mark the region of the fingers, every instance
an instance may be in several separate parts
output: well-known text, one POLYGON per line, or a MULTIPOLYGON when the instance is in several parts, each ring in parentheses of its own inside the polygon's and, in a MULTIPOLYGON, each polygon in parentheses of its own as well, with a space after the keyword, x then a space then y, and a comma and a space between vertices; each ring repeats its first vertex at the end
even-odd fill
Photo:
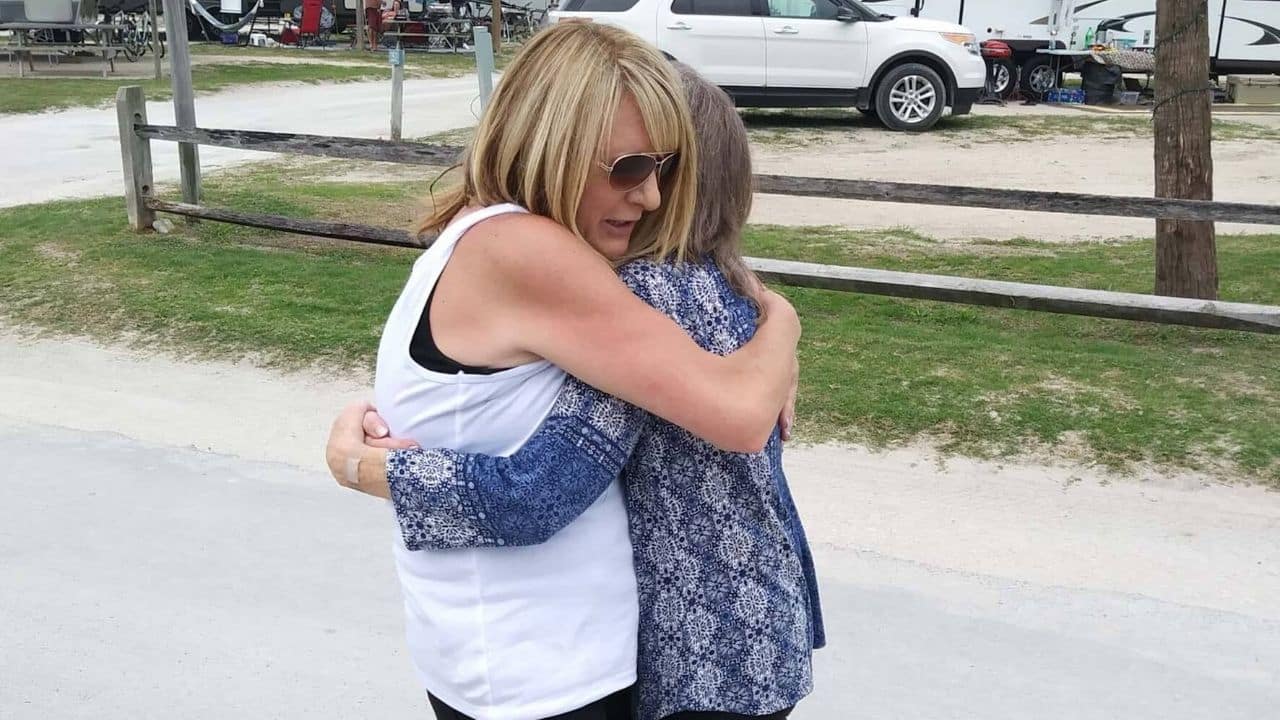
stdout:
POLYGON ((363 442, 367 446, 390 450, 415 448, 419 447, 418 443, 409 438, 391 438, 388 425, 371 405, 363 415, 362 428, 364 435, 363 442))
POLYGON ((341 486, 344 482, 347 461, 358 454, 364 443, 364 431, 361 425, 365 416, 372 409, 372 405, 366 401, 360 400, 347 404, 335 419, 332 425, 325 449, 326 463, 333 477, 341 486))
POLYGON ((390 432, 385 422, 371 405, 363 415, 362 425, 366 439, 378 439, 387 437, 390 432))
POLYGON ((367 436, 364 439, 365 445, 372 447, 391 450, 402 449, 411 449, 420 447, 418 443, 409 438, 390 438, 392 437, 374 439, 367 436))
POLYGON ((786 406, 785 406, 779 419, 780 436, 783 441, 790 441, 792 438, 792 433, 795 417, 795 397, 793 393, 786 406))
POLYGON ((794 424, 798 391, 799 368, 798 357, 793 366, 791 387, 780 417, 780 434, 783 441, 790 441, 794 424))

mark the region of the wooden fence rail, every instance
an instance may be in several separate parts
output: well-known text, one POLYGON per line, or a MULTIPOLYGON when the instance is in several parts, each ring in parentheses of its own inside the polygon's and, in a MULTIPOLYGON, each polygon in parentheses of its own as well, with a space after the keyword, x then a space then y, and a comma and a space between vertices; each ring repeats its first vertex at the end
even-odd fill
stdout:
MULTIPOLYGON (((148 124, 141 88, 125 86, 116 96, 130 225, 136 229, 150 228, 156 211, 197 218, 306 235, 401 247, 421 247, 406 230, 330 221, 303 219, 161 200, 153 196, 150 140, 160 140, 294 154, 436 166, 453 164, 462 151, 456 147, 364 139, 235 130, 185 129, 148 124)), ((1264 333, 1280 333, 1280 307, 1179 298, 815 264, 748 257, 748 264, 768 281, 797 286, 996 307, 1264 333)), ((1145 198, 834 179, 756 175, 757 191, 763 193, 1090 215, 1241 222, 1280 225, 1280 206, 1145 198)))
POLYGON ((432 166, 451 165, 461 154, 462 148, 418 143, 388 141, 373 139, 238 130, 202 129, 185 130, 177 127, 140 124, 135 126, 135 133, 142 139, 194 143, 205 145, 258 151, 432 166))
POLYGON ((328 221, 295 218, 278 215, 240 211, 229 209, 164 201, 153 198, 146 198, 145 205, 148 210, 165 212, 195 218, 319 237, 401 247, 422 247, 422 243, 415 242, 407 230, 328 221))
MULTIPOLYGON (((794 286, 966 304, 1168 324, 1280 334, 1280 307, 1178 298, 946 276, 826 265, 761 258, 747 258, 748 265, 766 280, 794 286)), ((148 209, 193 217, 306 235, 403 247, 421 247, 406 230, 252 213, 148 199, 148 209)))
POLYGON ((827 265, 771 259, 747 258, 748 264, 766 280, 786 285, 1034 311, 1274 334, 1280 334, 1280 307, 1075 288, 827 265))
MULTIPOLYGON (((759 175, 754 176, 758 193, 858 200, 1086 215, 1280 225, 1280 206, 1245 203, 1072 193, 795 176, 759 175)), ((449 165, 457 161, 463 150, 458 147, 370 139, 221 129, 184 130, 176 127, 139 124, 133 129, 140 138, 262 151, 433 166, 449 165)))

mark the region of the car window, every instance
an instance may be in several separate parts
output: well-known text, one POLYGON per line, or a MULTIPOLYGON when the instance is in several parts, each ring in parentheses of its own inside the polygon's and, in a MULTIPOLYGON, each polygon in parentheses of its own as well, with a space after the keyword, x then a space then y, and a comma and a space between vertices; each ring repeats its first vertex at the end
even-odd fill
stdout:
POLYGON ((769 13, 771 17, 792 18, 819 19, 835 20, 836 16, 837 5, 829 0, 768 0, 769 13))
POLYGON ((752 0, 674 0, 672 7, 672 12, 678 14, 731 16, 752 16, 752 0))
POLYGON ((561 10, 569 12, 623 12, 629 10, 637 4, 638 0, 566 0, 561 10))

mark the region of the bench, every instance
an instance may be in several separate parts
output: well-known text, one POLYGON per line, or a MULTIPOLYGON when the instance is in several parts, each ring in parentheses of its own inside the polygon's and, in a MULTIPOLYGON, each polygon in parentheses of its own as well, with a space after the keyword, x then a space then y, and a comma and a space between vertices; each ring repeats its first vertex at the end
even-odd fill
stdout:
POLYGON ((124 52, 124 46, 111 44, 104 36, 110 32, 127 30, 126 26, 110 24, 59 23, 29 23, 0 23, 0 31, 7 30, 11 32, 10 42, 0 50, 17 59, 19 79, 25 77, 24 62, 31 72, 35 73, 34 55, 59 55, 63 53, 101 53, 106 64, 101 75, 106 78, 109 70, 114 73, 114 59, 116 54, 124 52), (26 33, 33 30, 44 30, 72 32, 76 31, 95 36, 94 42, 71 43, 65 42, 33 42, 26 33))
MULTIPOLYGON (((382 37, 396 39, 398 45, 401 39, 414 39, 425 40, 428 49, 433 46, 438 47, 446 47, 455 52, 468 42, 470 36, 460 33, 434 32, 385 32, 382 37), (433 44, 432 40, 439 41, 433 44)), ((402 49, 410 50, 412 47, 402 49)))

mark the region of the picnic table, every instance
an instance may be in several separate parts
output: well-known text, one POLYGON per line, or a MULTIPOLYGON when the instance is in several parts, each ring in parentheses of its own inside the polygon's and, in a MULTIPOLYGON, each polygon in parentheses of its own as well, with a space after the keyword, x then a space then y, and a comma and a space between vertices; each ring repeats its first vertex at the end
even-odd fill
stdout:
POLYGON ((11 32, 10 44, 3 49, 17 58, 19 78, 25 77, 23 59, 34 74, 35 68, 32 56, 36 54, 72 53, 86 51, 101 52, 107 65, 102 71, 104 79, 108 74, 108 68, 114 73, 114 56, 125 49, 123 45, 113 43, 112 33, 126 30, 127 26, 102 23, 72 23, 17 22, 0 24, 0 31, 7 30, 11 32), (86 38, 92 38, 93 42, 36 41, 28 35, 29 31, 51 31, 82 32, 86 38))
POLYGON ((387 29, 383 34, 384 39, 394 40, 396 48, 411 49, 416 46, 426 50, 437 49, 447 49, 452 52, 463 50, 470 39, 469 31, 471 23, 467 19, 448 16, 426 15, 416 18, 398 18, 384 22, 387 29))

